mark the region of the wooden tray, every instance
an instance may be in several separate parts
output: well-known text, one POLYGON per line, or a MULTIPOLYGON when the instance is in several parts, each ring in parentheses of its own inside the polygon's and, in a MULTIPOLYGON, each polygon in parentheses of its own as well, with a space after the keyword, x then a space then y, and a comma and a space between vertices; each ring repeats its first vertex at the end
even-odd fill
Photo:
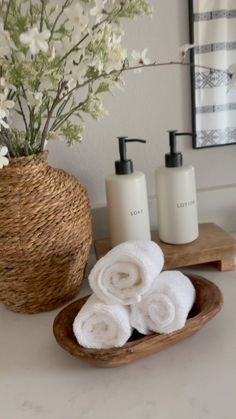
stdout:
MULTIPOLYGON (((164 269, 170 269, 205 263, 213 263, 216 268, 221 271, 227 271, 234 270, 235 267, 234 256, 236 256, 236 242, 234 238, 214 223, 203 223, 199 225, 199 237, 191 243, 183 245, 173 245, 164 243, 159 239, 157 230, 152 232, 152 240, 158 244, 162 249, 165 259, 164 269)), ((99 259, 107 253, 111 248, 109 237, 104 239, 98 239, 94 241, 94 245, 97 258, 99 259)))
POLYGON ((135 331, 129 341, 122 348, 116 348, 100 350, 92 349, 86 349, 78 344, 74 335, 72 327, 74 319, 88 297, 82 298, 74 302, 59 312, 54 321, 53 329, 56 340, 61 347, 74 356, 89 362, 98 367, 116 367, 121 365, 130 363, 146 356, 160 351, 197 332, 207 322, 219 312, 223 304, 223 298, 220 290, 216 285, 202 277, 190 274, 187 274, 196 289, 196 300, 187 320, 185 327, 175 332, 168 334, 160 334, 154 333, 148 336, 144 336, 135 331))

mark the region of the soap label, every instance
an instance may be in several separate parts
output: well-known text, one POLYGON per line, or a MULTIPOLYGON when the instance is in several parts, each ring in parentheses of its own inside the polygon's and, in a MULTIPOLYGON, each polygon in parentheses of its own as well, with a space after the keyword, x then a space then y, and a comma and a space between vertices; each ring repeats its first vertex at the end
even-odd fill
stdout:
POLYGON ((138 209, 140 210, 136 210, 130 211, 130 215, 133 216, 135 216, 143 214, 143 209, 138 209))

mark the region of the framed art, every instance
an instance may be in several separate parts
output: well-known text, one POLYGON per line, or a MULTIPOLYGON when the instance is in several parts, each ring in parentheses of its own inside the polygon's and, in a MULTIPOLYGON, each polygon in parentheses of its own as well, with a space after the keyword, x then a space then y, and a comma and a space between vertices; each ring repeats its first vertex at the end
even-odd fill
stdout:
POLYGON ((189 0, 190 43, 196 45, 191 50, 191 83, 192 107, 192 123, 194 135, 193 144, 193 148, 199 148, 220 146, 232 144, 236 144, 236 90, 230 89, 231 78, 228 72, 229 67, 236 63, 236 0, 189 0), (204 66, 212 68, 210 69, 204 68, 204 66))

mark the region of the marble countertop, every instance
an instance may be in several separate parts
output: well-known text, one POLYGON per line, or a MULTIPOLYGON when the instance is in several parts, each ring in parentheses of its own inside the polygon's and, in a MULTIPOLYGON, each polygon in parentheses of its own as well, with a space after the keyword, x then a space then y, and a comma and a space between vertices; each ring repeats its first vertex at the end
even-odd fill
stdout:
MULTIPOLYGON (((122 419, 236 419, 236 325, 236 271, 221 273, 208 265, 187 269, 190 271, 202 275, 216 283, 223 292, 224 304, 222 311, 195 335, 163 351, 129 365, 113 369, 98 369, 73 357, 64 351, 57 345, 52 332, 53 320, 59 310, 48 313, 33 315, 15 314, 0 305, 0 419, 101 419, 105 418, 122 419)), ((88 295, 88 288, 86 282, 79 296, 88 295)))

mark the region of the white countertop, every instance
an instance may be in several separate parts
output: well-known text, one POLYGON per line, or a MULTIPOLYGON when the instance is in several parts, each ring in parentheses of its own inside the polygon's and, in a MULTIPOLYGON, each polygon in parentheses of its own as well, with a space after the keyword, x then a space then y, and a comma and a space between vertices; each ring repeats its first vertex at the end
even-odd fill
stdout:
MULTIPOLYGON (((0 310, 0 419, 168 419, 236 419, 236 271, 221 273, 206 265, 187 270, 204 276, 217 284, 224 294, 224 306, 222 311, 195 335, 169 348, 127 366, 111 369, 98 369, 71 356, 57 345, 52 332, 53 319, 59 310, 53 312, 34 315, 24 315, 11 312, 1 305, 0 310)), ((79 296, 87 294, 88 290, 85 284, 79 296)))

